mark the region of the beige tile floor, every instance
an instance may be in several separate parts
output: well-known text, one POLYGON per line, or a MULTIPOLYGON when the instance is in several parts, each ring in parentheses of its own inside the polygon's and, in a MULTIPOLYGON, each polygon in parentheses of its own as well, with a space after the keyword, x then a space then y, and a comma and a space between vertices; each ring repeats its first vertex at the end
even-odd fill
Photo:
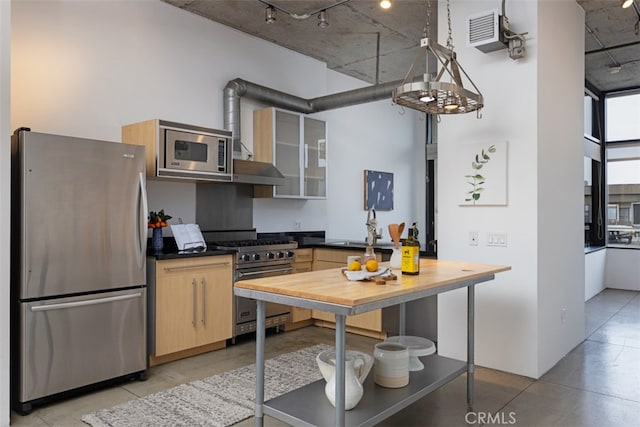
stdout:
MULTIPOLYGON (((466 417, 466 382, 463 375, 388 419, 381 426, 455 426, 480 425, 553 426, 577 426, 612 427, 640 425, 640 292, 606 290, 586 303, 586 339, 541 378, 537 380, 480 367, 476 368, 475 399, 475 414, 466 417)), ((39 408, 27 416, 11 414, 11 426, 87 426, 79 419, 82 415, 99 409, 106 408, 183 383, 233 369, 253 362, 255 347, 253 340, 245 339, 226 349, 154 367, 148 371, 148 381, 123 384, 39 408)), ((312 327, 296 331, 267 335, 267 358, 319 343, 333 344, 333 330, 312 327)), ((371 352, 375 340, 350 334, 346 337, 348 348, 371 352)), ((265 426, 283 426, 276 420, 265 417, 265 426)), ((255 425, 251 418, 235 425, 241 427, 255 425)))

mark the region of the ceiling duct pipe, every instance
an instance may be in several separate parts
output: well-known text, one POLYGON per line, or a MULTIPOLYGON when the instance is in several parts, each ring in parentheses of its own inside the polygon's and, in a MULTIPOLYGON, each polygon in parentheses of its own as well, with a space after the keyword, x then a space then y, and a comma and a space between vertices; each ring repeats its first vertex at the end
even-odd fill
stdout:
POLYGON ((223 99, 224 128, 232 132, 234 158, 241 158, 240 98, 244 96, 280 108, 295 112, 307 114, 355 105, 391 98, 395 89, 404 81, 402 80, 395 81, 310 99, 305 99, 273 89, 237 78, 228 82, 224 89, 223 99))

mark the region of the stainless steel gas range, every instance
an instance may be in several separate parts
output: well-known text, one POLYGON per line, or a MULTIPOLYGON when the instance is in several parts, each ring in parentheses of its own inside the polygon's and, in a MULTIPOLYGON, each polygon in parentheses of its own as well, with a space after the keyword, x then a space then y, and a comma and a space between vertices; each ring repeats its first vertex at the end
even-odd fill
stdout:
MULTIPOLYGON (((297 243, 285 238, 254 238, 244 239, 237 240, 215 240, 206 242, 208 247, 236 251, 234 269, 234 282, 244 279, 266 277, 289 274, 293 271, 293 261, 297 243)), ((234 337, 256 331, 256 317, 257 305, 255 300, 241 297, 234 297, 234 310, 235 314, 234 337)), ((277 327, 291 321, 290 306, 272 303, 266 303, 266 328, 277 327)), ((216 236, 218 239, 223 236, 216 236)))

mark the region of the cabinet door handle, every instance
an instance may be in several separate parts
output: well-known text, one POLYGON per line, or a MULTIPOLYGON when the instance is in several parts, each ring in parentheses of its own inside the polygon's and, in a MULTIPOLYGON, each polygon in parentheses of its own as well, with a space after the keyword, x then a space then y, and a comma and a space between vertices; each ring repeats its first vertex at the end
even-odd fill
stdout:
POLYGON ((207 263, 192 265, 184 266, 164 267, 164 270, 168 272, 170 271, 174 271, 178 270, 198 268, 209 267, 218 267, 229 266, 232 264, 228 262, 214 262, 212 263, 207 263))
POLYGON ((192 280, 192 287, 193 309, 192 324, 195 328, 196 324, 196 312, 197 308, 196 303, 197 303, 196 292, 197 294, 196 285, 196 280, 194 277, 192 280))
POLYGON ((202 317, 201 321, 204 327, 205 323, 206 301, 205 292, 206 286, 205 282, 205 278, 203 277, 201 281, 202 295, 202 317))

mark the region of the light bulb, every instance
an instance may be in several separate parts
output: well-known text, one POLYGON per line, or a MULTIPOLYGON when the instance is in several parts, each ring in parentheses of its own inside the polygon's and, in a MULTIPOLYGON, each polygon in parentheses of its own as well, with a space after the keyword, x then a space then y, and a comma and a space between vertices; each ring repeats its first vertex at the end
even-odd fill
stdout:
POLYGON ((459 107, 457 100, 453 97, 448 97, 445 102, 444 106, 443 107, 446 111, 450 111, 452 112, 458 109, 459 107))
POLYGON ((620 1, 622 8, 627 8, 631 6, 633 4, 633 0, 620 0, 620 1))
POLYGON ((392 1, 390 0, 380 0, 379 5, 382 9, 389 9, 392 5, 392 1))
POLYGON ((328 18, 327 13, 325 10, 323 10, 319 13, 318 18, 318 26, 321 28, 325 28, 329 26, 328 18))
POLYGON ((271 6, 268 6, 265 10, 265 21, 269 24, 274 23, 276 20, 276 9, 271 6))

